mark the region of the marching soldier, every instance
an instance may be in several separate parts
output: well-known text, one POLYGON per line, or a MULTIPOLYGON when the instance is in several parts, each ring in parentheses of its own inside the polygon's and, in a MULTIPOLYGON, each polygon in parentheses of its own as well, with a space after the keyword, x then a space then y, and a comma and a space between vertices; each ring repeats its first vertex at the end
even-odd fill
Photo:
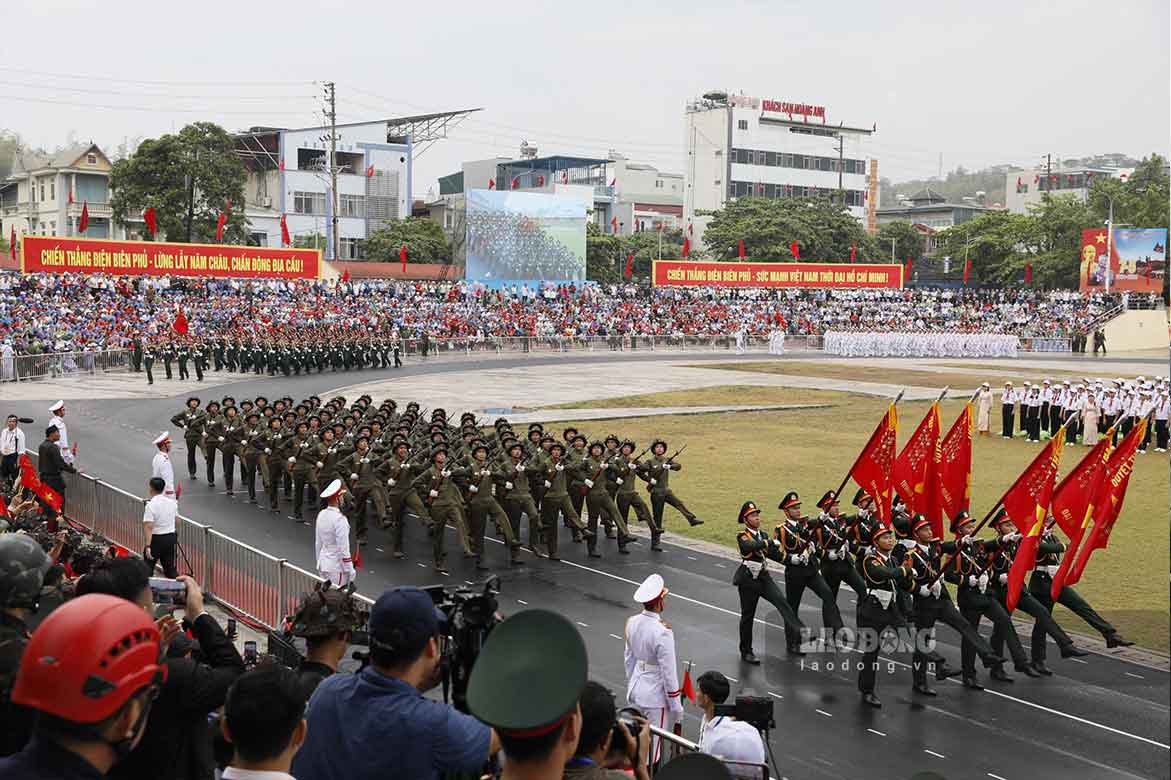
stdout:
POLYGON ((218 435, 213 436, 211 432, 218 427, 222 418, 220 411, 220 403, 212 399, 207 405, 201 436, 204 446, 204 451, 206 467, 206 474, 209 487, 214 487, 215 481, 215 465, 218 435))
POLYGON ((600 554, 596 552, 598 522, 602 519, 607 527, 616 525, 618 530, 617 540, 619 553, 630 554, 627 545, 635 538, 629 535, 625 520, 620 514, 607 489, 609 465, 604 456, 605 447, 602 442, 596 441, 589 445, 587 457, 581 462, 580 471, 583 492, 586 498, 589 515, 589 529, 594 532, 594 538, 588 542, 588 556, 594 558, 601 558, 600 554))
POLYGON ((446 446, 438 445, 432 452, 432 466, 415 478, 415 486, 427 492, 424 501, 428 506, 432 520, 431 532, 434 567, 439 573, 448 573, 444 541, 445 526, 450 522, 456 528, 466 558, 473 555, 469 542, 464 518, 461 493, 457 485, 452 481, 452 477, 469 477, 469 470, 448 464, 446 446))
POLYGON ((164 363, 165 375, 166 379, 170 380, 173 378, 171 364, 176 358, 175 348, 169 340, 163 347, 162 352, 162 359, 164 363))
POLYGON ((851 558, 850 545, 851 538, 845 519, 840 513, 840 504, 835 491, 827 491, 816 504, 822 513, 811 526, 812 540, 821 554, 821 573, 835 599, 843 581, 853 589, 860 599, 866 594, 866 586, 851 558))
POLYGON ((538 463, 538 467, 544 474, 543 484, 545 491, 540 508, 541 525, 548 557, 552 560, 559 560, 558 549, 558 515, 561 514, 575 532, 588 540, 596 538, 596 533, 583 525, 571 502, 567 489, 568 478, 574 474, 562 459, 565 452, 565 444, 553 441, 550 446, 547 453, 538 463))
POLYGON ((328 579, 334 586, 341 587, 350 583, 356 578, 356 570, 350 550, 350 528, 347 519, 340 509, 341 500, 343 493, 341 480, 335 480, 321 492, 321 499, 327 504, 319 512, 316 519, 315 536, 315 555, 318 574, 323 579, 328 579))
POLYGON ((379 479, 377 471, 379 465, 376 457, 370 448, 369 433, 359 436, 355 443, 356 448, 353 454, 341 464, 342 473, 347 473, 357 512, 356 531, 359 544, 364 544, 368 534, 367 505, 371 500, 375 504, 376 518, 380 525, 385 525, 386 511, 385 494, 376 489, 379 479))
POLYGON ((742 562, 735 572, 733 583, 738 589, 741 611, 739 629, 739 647, 742 660, 750 665, 759 665, 760 661, 753 653, 752 640, 753 627, 758 600, 763 598, 775 607, 783 619, 787 634, 790 630, 799 635, 805 628, 769 573, 769 560, 782 565, 785 560, 780 545, 761 530, 760 511, 753 501, 747 501, 741 507, 737 522, 745 525, 745 529, 738 534, 737 540, 742 562))
POLYGON ((206 419, 206 413, 199 409, 200 401, 199 397, 191 397, 186 400, 185 410, 171 417, 171 423, 182 428, 184 432, 184 438, 187 455, 187 465, 190 479, 195 480, 197 475, 196 450, 203 448, 203 432, 206 419))
POLYGON ((190 354, 186 339, 178 346, 176 354, 178 365, 178 374, 180 380, 187 380, 190 376, 187 365, 190 358, 190 354))
POLYGON ((193 346, 192 353, 192 358, 197 377, 197 381, 202 382, 204 379, 204 372, 207 366, 206 348, 202 341, 196 341, 193 346))
POLYGON ((897 629, 905 626, 905 620, 898 606, 897 593, 909 587, 912 580, 912 570, 907 564, 892 556, 895 540, 893 529, 888 526, 879 526, 872 534, 870 551, 863 556, 861 567, 867 588, 865 595, 859 597, 857 608, 857 624, 860 629, 869 629, 874 635, 863 637, 864 652, 862 666, 859 672, 858 687, 864 703, 873 708, 879 708, 883 705, 874 692, 878 658, 883 634, 888 628, 897 629))
POLYGON ((615 496, 617 508, 624 523, 629 523, 629 511, 633 508, 637 520, 647 525, 651 534, 650 550, 662 553, 661 538, 663 531, 661 526, 657 525, 652 515, 637 490, 637 480, 638 458, 631 459, 637 444, 629 439, 621 442, 618 454, 611 460, 614 479, 610 482, 616 486, 615 496))
MULTIPOLYGON (((674 636, 671 627, 662 617, 668 592, 661 575, 653 574, 646 578, 633 595, 634 601, 643 605, 643 611, 627 620, 624 632, 624 661, 627 685, 627 702, 642 712, 649 722, 666 731, 670 731, 683 710, 681 699, 682 688, 679 682, 674 636)), ((661 740, 655 738, 652 742, 649 760, 653 764, 659 760, 661 740)))
POLYGON ((652 457, 642 465, 639 474, 648 484, 655 527, 663 529, 663 512, 665 505, 669 504, 678 510, 687 520, 691 527, 703 524, 675 495, 669 488, 669 476, 671 471, 681 470, 681 465, 673 460, 674 456, 666 459, 667 442, 660 439, 652 443, 652 457))
MULTIPOLYGON (((309 435, 309 422, 302 421, 298 424, 292 447, 292 454, 289 459, 293 478, 294 506, 291 518, 304 523, 303 505, 306 488, 310 491, 310 505, 317 504, 317 483, 316 474, 324 465, 325 448, 309 435)), ((360 545, 363 539, 364 523, 359 519, 358 526, 358 540, 360 545)), ((358 509, 361 518, 363 509, 360 505, 358 509)))
POLYGON ((532 457, 525 454, 525 447, 518 441, 513 441, 506 447, 509 460, 502 469, 504 476, 504 506, 514 538, 519 544, 521 537, 521 514, 527 515, 529 523, 529 550, 540 558, 542 554, 540 543, 539 513, 530 490, 529 468, 525 463, 532 457))
POLYGON ((156 349, 153 342, 147 341, 144 346, 143 355, 143 364, 148 381, 148 386, 154 384, 152 368, 155 362, 155 357, 156 349))
POLYGON ((267 434, 259 439, 259 443, 263 445, 261 456, 261 470, 270 505, 270 511, 275 514, 281 512, 279 504, 281 481, 286 469, 286 451, 293 435, 285 429, 282 419, 274 414, 269 420, 269 428, 267 434))
MULTIPOLYGON (((818 561, 821 552, 812 540, 807 524, 808 518, 801 515, 801 502, 796 491, 789 491, 777 506, 784 514, 782 521, 776 528, 776 539, 784 556, 786 598, 793 613, 799 614, 801 600, 806 589, 812 590, 820 599, 824 627, 830 630, 835 643, 843 624, 834 595, 819 570, 818 561)), ((800 634, 786 622, 786 639, 788 651, 795 655, 802 655, 800 634)))
POLYGON ((238 415, 238 409, 233 405, 227 405, 224 410, 224 414, 215 430, 217 437, 217 445, 222 454, 222 462, 223 474, 227 496, 234 497, 235 462, 244 434, 244 426, 238 415))
POLYGON ((481 442, 473 447, 469 478, 468 524, 471 537, 471 547, 475 557, 475 568, 480 571, 489 569, 483 562, 484 537, 488 516, 492 517, 504 536, 509 549, 511 566, 523 563, 518 560, 520 546, 517 542, 509 519, 493 494, 494 485, 498 481, 503 484, 507 475, 503 470, 488 463, 488 446, 481 442))
POLYGON ((392 557, 400 559, 404 557, 403 543, 405 515, 409 511, 419 518, 430 533, 433 527, 432 518, 412 484, 416 476, 425 469, 426 460, 422 457, 413 459, 409 457, 410 448, 407 439, 395 439, 392 444, 392 455, 379 466, 378 475, 380 480, 384 478, 387 486, 387 518, 390 528, 392 557))
POLYGON ((240 451, 241 469, 241 479, 246 489, 250 503, 258 504, 256 489, 256 475, 259 467, 263 460, 263 447, 257 448, 265 431, 260 423, 261 415, 252 410, 245 417, 245 423, 240 451))

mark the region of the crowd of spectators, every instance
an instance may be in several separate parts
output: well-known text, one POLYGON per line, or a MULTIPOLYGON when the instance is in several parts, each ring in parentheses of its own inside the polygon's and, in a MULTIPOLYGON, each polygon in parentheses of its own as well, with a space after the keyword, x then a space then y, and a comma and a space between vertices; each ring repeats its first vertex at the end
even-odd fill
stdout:
POLYGON ((204 279, 73 274, 4 274, 0 274, 0 350, 10 355, 123 348, 135 341, 167 337, 180 311, 195 337, 248 339, 325 333, 385 337, 478 338, 580 336, 767 335, 779 329, 790 335, 820 335, 831 330, 922 332, 991 332, 1040 337, 1070 337, 1084 332, 1097 316, 1119 304, 1118 296, 1026 289, 992 290, 914 289, 884 290, 804 290, 689 288, 648 288, 640 285, 552 284, 491 289, 475 283, 447 282, 204 279))

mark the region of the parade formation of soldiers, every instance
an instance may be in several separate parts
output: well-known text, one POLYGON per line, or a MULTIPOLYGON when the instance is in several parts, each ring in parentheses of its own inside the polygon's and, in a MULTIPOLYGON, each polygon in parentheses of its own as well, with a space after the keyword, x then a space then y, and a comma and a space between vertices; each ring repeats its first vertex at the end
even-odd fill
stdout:
POLYGON ((539 557, 559 560, 560 527, 566 527, 575 543, 585 542, 589 557, 601 557, 602 538, 614 540, 619 554, 628 554, 630 514, 649 527, 652 551, 660 552, 665 506, 673 506, 692 526, 702 523, 670 489, 670 474, 682 467, 664 440, 657 440, 640 451, 636 442, 611 435, 593 442, 572 426, 555 436, 535 422, 519 437, 505 418, 497 418, 489 429, 466 411, 455 425, 442 407, 427 413, 414 401, 401 410, 392 399, 377 405, 365 394, 350 405, 340 396, 323 403, 316 395, 295 404, 289 396, 270 402, 264 396, 237 402, 231 396, 205 403, 193 396, 170 421, 183 430, 188 475, 192 481, 200 477, 197 454, 201 455, 208 487, 215 487, 218 468, 228 497, 239 494, 279 515, 284 505, 293 520, 308 524, 306 509, 315 513, 322 493, 336 479, 346 488, 340 504, 345 516, 353 519, 357 545, 366 545, 371 521, 390 532, 390 556, 404 559, 404 526, 413 517, 428 531, 434 568, 447 572, 444 526, 455 527, 464 556, 475 559, 477 568, 487 569, 484 538, 490 522, 509 549, 510 566, 524 563, 518 556, 523 547, 539 557), (527 539, 522 534, 523 518, 528 517, 527 539), (644 485, 650 506, 637 488, 644 485))

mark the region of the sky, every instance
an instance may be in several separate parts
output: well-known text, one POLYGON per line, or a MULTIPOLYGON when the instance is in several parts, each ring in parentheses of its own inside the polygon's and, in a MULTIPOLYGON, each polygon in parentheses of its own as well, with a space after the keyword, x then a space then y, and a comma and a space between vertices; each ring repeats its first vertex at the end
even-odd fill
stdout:
POLYGON ((110 0, 95 7, 91 0, 7 0, 0 58, 0 128, 18 132, 28 145, 49 148, 93 139, 111 154, 122 140, 158 136, 198 120, 216 121, 232 131, 256 125, 302 127, 320 124, 322 82, 336 82, 339 123, 454 109, 483 108, 415 159, 415 197, 437 192, 437 177, 458 170, 462 161, 517 154, 522 139, 538 146, 541 154, 607 155, 610 149, 665 170, 683 171, 683 118, 685 102, 713 89, 827 106, 827 121, 878 128, 873 145, 882 176, 898 181, 935 175, 962 165, 970 170, 993 164, 1035 165, 1048 152, 1060 159, 1109 152, 1167 155, 1171 134, 1171 69, 1166 45, 1171 5, 1166 0, 925 2, 663 2, 523 3, 450 0, 428 3, 284 0, 260 3, 208 0, 198 3, 110 0))

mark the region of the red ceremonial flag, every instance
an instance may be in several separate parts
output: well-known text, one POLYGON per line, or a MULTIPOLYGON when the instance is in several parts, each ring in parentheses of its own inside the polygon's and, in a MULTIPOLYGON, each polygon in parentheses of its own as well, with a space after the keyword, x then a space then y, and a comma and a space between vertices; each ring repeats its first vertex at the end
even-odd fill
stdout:
POLYGON ((612 217, 610 222, 614 233, 617 234, 618 232, 618 221, 616 217, 612 217))
POLYGON ((173 325, 175 332, 181 335, 185 335, 188 333, 189 327, 188 323, 182 310, 179 310, 175 318, 173 325))
POLYGON ((972 429, 973 425, 972 406, 970 401, 934 450, 933 467, 934 478, 929 489, 929 505, 932 511, 941 518, 940 529, 942 533, 942 518, 953 519, 959 512, 970 508, 972 449, 972 429))
POLYGON ((519 185, 519 177, 514 177, 511 182, 511 187, 512 189, 516 189, 519 185))
POLYGON ((279 160, 278 169, 280 171, 284 171, 285 169, 285 160, 282 156, 279 160))
POLYGON ((688 235, 693 235, 693 227, 692 223, 688 223, 687 231, 688 235))
POLYGON ((227 218, 225 211, 220 211, 217 222, 216 235, 216 242, 222 242, 223 234, 227 218))
POLYGON ((374 167, 372 163, 366 168, 366 172, 365 174, 367 178, 373 177, 374 173, 374 167))
POLYGON ((399 256, 402 266, 402 272, 406 273, 406 270, 408 255, 407 245, 405 243, 401 245, 399 252, 399 256))
POLYGON ((568 182, 568 172, 563 170, 562 175, 562 183, 567 184, 568 182))
POLYGON ((688 258, 690 251, 690 246, 689 237, 685 236, 682 248, 682 258, 688 258))
POLYGON ((291 239, 287 224, 286 215, 282 214, 280 218, 281 240, 283 246, 287 246, 291 245, 291 239))
POLYGON ((1039 182, 1039 175, 1036 175, 1035 173, 1034 180, 1034 184, 1038 184, 1039 182))
POLYGON ((878 516, 883 526, 889 526, 891 522, 891 504, 892 494, 891 473, 895 458, 897 439, 898 420, 896 406, 892 403, 850 469, 849 474, 876 501, 878 516))
POLYGON ((1112 448, 1110 444, 1114 437, 1114 429, 1110 428, 1098 441, 1094 447, 1055 489, 1051 505, 1051 512, 1055 521, 1068 536, 1069 541, 1056 574, 1052 577, 1051 592, 1060 595, 1085 533, 1094 515, 1095 502, 1098 498, 1106 473, 1106 467, 1112 448))
POLYGON ((790 246, 790 251, 792 255, 795 260, 800 260, 800 254, 798 241, 793 240, 790 246))
MULTIPOLYGON (((893 490, 904 500, 910 513, 927 512, 927 486, 929 475, 929 468, 932 463, 939 438, 940 424, 939 401, 933 403, 893 463, 891 478, 893 490)), ((938 517, 929 517, 937 538, 942 538, 942 524, 938 517)))
POLYGON ((616 177, 612 179, 609 186, 612 187, 616 186, 616 177))
POLYGON ((1006 590, 1006 608, 1011 613, 1017 605, 1026 575, 1036 565, 1036 555, 1052 496, 1055 476, 1061 459, 1066 430, 1063 426, 1005 495, 1003 502, 1010 518, 1023 534, 1008 575, 1006 590))
POLYGON ((489 182, 489 188, 490 190, 495 189, 496 184, 494 179, 490 177, 489 182))
POLYGON ((853 262, 856 260, 856 246, 854 242, 851 242, 850 253, 850 261, 853 262))
POLYGON ((74 203, 74 199, 72 191, 72 189, 70 189, 68 193, 68 205, 73 205, 74 203))
POLYGON ((144 222, 152 237, 157 236, 157 215, 155 207, 151 206, 144 210, 143 215, 144 222))
POLYGON ((738 255, 740 259, 744 259, 746 257, 745 250, 745 243, 743 239, 740 239, 738 243, 738 255))
POLYGON ((691 670, 692 664, 689 662, 684 674, 684 678, 682 682, 681 691, 682 695, 694 703, 696 702, 696 691, 691 676, 691 670))
POLYGON ((539 175, 541 176, 538 176, 538 187, 543 187, 545 183, 545 179, 543 175, 539 175))
POLYGON ((633 254, 628 254, 625 269, 624 275, 626 279, 630 279, 632 275, 633 266, 634 258, 633 254))
POLYGON ((9 499, 0 493, 0 518, 6 518, 11 517, 9 513, 8 508, 9 499))
POLYGON ((965 286, 969 283, 970 274, 971 268, 971 264, 970 259, 966 258, 965 259, 963 274, 963 282, 965 286))
POLYGON ((49 486, 44 484, 40 479, 35 468, 26 454, 22 454, 19 463, 21 474, 21 485, 28 488, 55 512, 60 513, 62 508, 63 497, 49 486))
POLYGON ((909 257, 905 265, 905 276, 910 279, 913 269, 913 259, 909 257))
POLYGON ((1022 188, 1022 178, 1018 176, 1017 185, 1018 191, 1021 186, 1022 188))
POLYGON ((341 282, 345 283, 349 282, 350 278, 350 274, 348 269, 349 268, 345 269, 341 278, 341 282))
POLYGON ((1095 502, 1093 517, 1093 528, 1080 550, 1064 584, 1073 585, 1079 581, 1094 550, 1107 547, 1110 535, 1122 509, 1137 449, 1145 438, 1148 422, 1147 418, 1142 418, 1135 425, 1111 455, 1105 467, 1105 473, 1101 482, 1101 488, 1095 502))
POLYGON ((1031 263, 1026 263, 1024 270, 1024 280, 1025 284, 1031 283, 1031 275, 1032 277, 1031 268, 1031 263))
POLYGON ((88 201, 84 201, 78 224, 78 232, 83 233, 87 230, 89 221, 88 206, 88 201))

